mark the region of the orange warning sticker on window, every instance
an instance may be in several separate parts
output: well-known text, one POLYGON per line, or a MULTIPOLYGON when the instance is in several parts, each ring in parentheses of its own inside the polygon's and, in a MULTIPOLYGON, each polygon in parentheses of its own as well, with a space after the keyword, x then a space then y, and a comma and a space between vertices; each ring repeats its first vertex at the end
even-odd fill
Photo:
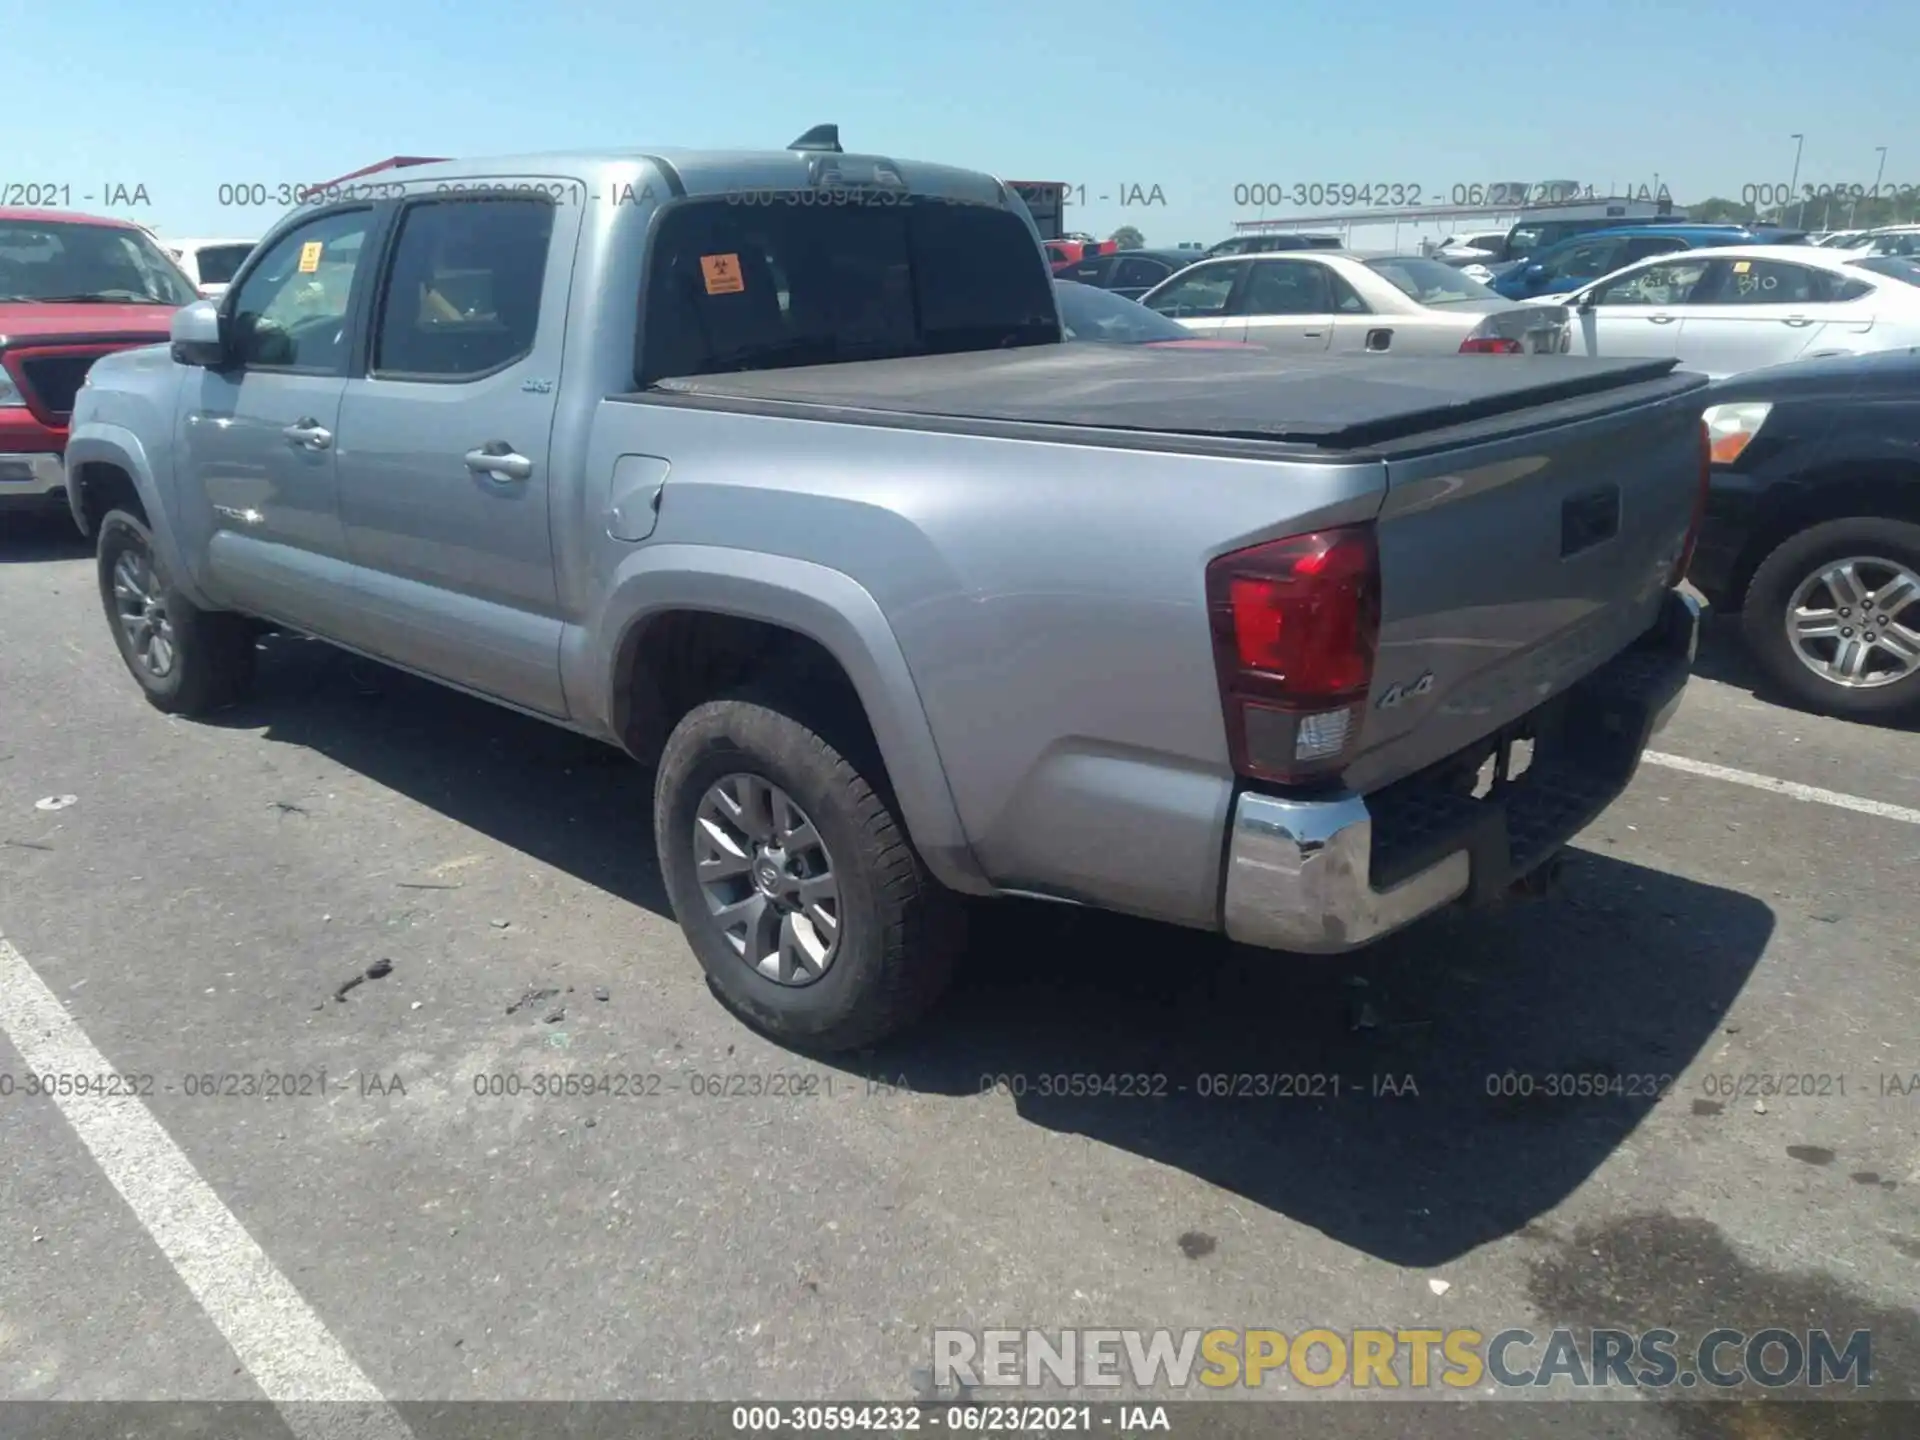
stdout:
POLYGON ((737 253, 726 253, 700 257, 706 291, 710 295, 741 293, 745 287, 737 253))
POLYGON ((1734 273, 1741 274, 1747 273, 1751 268, 1751 261, 1742 260, 1736 262, 1733 267, 1734 273))
POLYGON ((302 244, 298 266, 299 273, 308 274, 317 272, 324 248, 324 241, 310 241, 302 244))

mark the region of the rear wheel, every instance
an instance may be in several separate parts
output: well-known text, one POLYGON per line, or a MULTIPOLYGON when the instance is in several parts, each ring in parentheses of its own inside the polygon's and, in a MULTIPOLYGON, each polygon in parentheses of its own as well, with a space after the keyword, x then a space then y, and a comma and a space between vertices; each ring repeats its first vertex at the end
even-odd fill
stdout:
POLYGON ((132 513, 115 509, 101 521, 97 557, 98 582, 105 611, 123 661, 152 704, 165 712, 193 716, 220 709, 240 698, 252 680, 254 655, 254 631, 243 616, 200 610, 173 586, 147 526, 132 513))
POLYGON ((1889 719, 1920 713, 1920 570, 1920 525, 1865 515, 1824 522, 1793 535, 1767 556, 1755 573, 1742 604, 1741 623, 1750 651, 1779 688, 1812 710, 1850 719, 1889 719))
POLYGON ((655 840, 667 891, 691 946, 717 996, 737 1015, 784 1043, 825 1052, 868 1046, 906 1027, 927 1010, 945 989, 962 945, 964 916, 956 898, 928 874, 884 792, 875 761, 857 765, 824 731, 795 717, 779 696, 757 695, 706 703, 685 716, 668 740, 655 783, 655 840))

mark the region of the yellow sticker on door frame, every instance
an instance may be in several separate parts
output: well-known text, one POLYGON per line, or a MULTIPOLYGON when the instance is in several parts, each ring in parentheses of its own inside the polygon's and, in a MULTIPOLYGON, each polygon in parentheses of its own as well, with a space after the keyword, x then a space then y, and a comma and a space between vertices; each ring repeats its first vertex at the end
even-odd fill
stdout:
POLYGON ((1735 261, 1733 268, 1734 273, 1739 274, 1747 273, 1751 268, 1751 262, 1746 260, 1735 261))
POLYGON ((744 292, 745 286, 737 252, 701 256, 701 265, 707 295, 730 294, 744 292))
POLYGON ((298 266, 299 273, 306 274, 316 273, 319 267, 324 248, 324 241, 309 241, 302 244, 298 266))

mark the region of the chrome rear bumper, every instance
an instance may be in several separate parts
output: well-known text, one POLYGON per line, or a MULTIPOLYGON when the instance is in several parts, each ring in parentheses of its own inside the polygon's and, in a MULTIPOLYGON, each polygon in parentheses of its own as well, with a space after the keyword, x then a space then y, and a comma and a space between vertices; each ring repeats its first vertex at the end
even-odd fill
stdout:
POLYGON ((1246 790, 1235 801, 1227 858, 1222 927, 1238 943, 1310 954, 1333 954, 1358 948, 1458 899, 1485 904, 1535 871, 1626 788, 1648 743, 1678 708, 1697 645, 1700 605, 1689 596, 1673 591, 1657 624, 1642 640, 1572 688, 1562 706, 1559 748, 1518 777, 1502 797, 1482 799, 1420 791, 1420 776, 1370 797, 1294 800, 1246 790))

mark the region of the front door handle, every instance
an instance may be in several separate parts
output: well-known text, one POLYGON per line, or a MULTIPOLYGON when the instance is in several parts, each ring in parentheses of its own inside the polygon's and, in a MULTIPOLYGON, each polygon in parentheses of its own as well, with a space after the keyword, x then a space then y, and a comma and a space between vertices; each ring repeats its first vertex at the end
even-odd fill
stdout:
POLYGON ((1669 315, 1653 315, 1647 317, 1650 323, 1661 325, 1670 324, 1674 322, 1677 317, 1669 315))
POLYGON ((533 472, 533 461, 517 452, 505 441, 493 441, 467 452, 464 457, 464 462, 469 470, 477 474, 485 474, 497 480, 526 481, 533 472))
POLYGON ((1784 322, 1788 327, 1800 328, 1805 327, 1813 323, 1812 319, 1802 316, 1794 316, 1785 318, 1784 322))
POLYGON ((320 426, 317 420, 310 418, 302 418, 283 429, 283 436, 290 442, 314 451, 322 451, 329 448, 333 438, 330 431, 320 426))

